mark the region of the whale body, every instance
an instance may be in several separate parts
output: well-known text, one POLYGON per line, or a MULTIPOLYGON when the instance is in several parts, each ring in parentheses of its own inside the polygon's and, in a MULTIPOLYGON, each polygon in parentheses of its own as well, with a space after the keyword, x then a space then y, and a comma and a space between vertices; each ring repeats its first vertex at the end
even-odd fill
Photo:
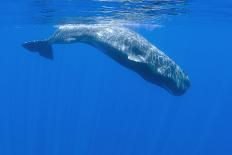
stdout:
POLYGON ((165 89, 172 94, 178 96, 184 94, 190 86, 190 81, 188 75, 170 58, 144 38, 142 36, 127 28, 119 26, 105 25, 96 24, 90 25, 78 24, 80 25, 66 25, 60 26, 56 32, 50 37, 48 39, 31 41, 23 43, 23 47, 33 52, 38 52, 42 56, 49 59, 53 59, 52 44, 68 44, 77 42, 86 43, 99 49, 104 53, 122 65, 134 71, 140 75, 144 79, 165 89))

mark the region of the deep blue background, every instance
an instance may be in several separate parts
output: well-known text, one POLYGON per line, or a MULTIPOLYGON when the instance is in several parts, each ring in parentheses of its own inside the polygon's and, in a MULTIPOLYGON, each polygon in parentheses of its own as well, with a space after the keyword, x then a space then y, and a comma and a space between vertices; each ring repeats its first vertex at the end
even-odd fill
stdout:
POLYGON ((54 45, 55 59, 51 61, 29 52, 20 46, 24 41, 45 38, 55 30, 51 25, 40 25, 10 26, 2 24, 0 31, 0 41, 1 45, 0 52, 0 155, 78 155, 192 155, 232 155, 232 149, 232 72, 231 19, 221 14, 211 14, 200 13, 197 4, 192 7, 192 14, 174 17, 160 28, 152 31, 137 28, 138 32, 162 50, 179 64, 189 75, 192 82, 191 88, 185 95, 178 97, 172 96, 164 90, 145 81, 135 73, 121 66, 97 50, 85 44, 54 45))

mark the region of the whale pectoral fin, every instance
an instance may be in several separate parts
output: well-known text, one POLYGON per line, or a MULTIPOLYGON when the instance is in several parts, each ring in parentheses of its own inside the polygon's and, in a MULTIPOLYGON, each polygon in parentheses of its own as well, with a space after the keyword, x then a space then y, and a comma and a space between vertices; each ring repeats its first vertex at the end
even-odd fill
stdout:
POLYGON ((129 60, 137 62, 143 62, 143 59, 139 56, 129 55, 128 58, 129 60))
POLYGON ((76 41, 76 38, 71 38, 73 37, 69 38, 66 38, 65 41, 69 43, 69 42, 73 42, 76 41))
POLYGON ((30 42, 25 42, 22 46, 27 49, 33 52, 38 52, 40 56, 44 57, 48 59, 53 59, 53 53, 51 44, 47 41, 28 41, 30 42))

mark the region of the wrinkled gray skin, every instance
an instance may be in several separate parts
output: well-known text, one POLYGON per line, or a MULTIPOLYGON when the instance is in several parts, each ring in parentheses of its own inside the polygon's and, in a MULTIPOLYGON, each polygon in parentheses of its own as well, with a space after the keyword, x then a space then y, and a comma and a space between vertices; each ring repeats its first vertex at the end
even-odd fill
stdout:
POLYGON ((190 85, 190 81, 188 77, 184 71, 172 60, 166 55, 145 39, 138 34, 126 28, 116 26, 95 24, 97 25, 68 25, 60 26, 59 28, 48 40, 50 44, 67 44, 71 43, 78 42, 86 43, 95 47, 99 49, 122 65, 136 72, 140 75, 146 80, 152 83, 160 86, 167 90, 171 93, 175 95, 182 95, 188 89, 190 85))

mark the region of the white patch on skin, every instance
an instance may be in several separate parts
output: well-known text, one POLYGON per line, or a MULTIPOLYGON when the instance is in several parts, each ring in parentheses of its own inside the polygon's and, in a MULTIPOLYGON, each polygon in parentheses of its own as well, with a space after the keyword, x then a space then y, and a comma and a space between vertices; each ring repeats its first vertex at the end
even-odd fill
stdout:
POLYGON ((113 30, 109 28, 107 28, 106 31, 110 33, 113 33, 113 30))
POLYGON ((122 51, 125 51, 125 47, 126 49, 125 45, 122 45, 122 51))
POLYGON ((164 69, 160 67, 156 70, 161 74, 163 74, 164 73, 164 69))
POLYGON ((97 32, 97 36, 99 37, 103 37, 103 34, 99 32, 97 32))
POLYGON ((72 29, 78 26, 71 24, 64 24, 66 25, 61 25, 57 28, 62 29, 72 29))
POLYGON ((70 42, 77 40, 74 38, 68 38, 66 39, 65 40, 65 41, 70 42))

